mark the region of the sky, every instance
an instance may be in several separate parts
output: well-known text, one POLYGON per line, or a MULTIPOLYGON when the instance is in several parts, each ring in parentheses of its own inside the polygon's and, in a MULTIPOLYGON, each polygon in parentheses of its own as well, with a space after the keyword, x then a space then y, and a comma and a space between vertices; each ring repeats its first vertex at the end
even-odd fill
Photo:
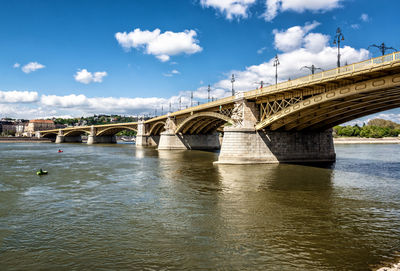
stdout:
MULTIPOLYGON (((306 75, 309 71, 300 67, 313 65, 323 69, 336 68, 337 48, 333 43, 337 28, 341 29, 344 39, 341 43, 342 64, 356 62, 381 55, 379 50, 368 45, 383 43, 400 50, 399 17, 400 0, 375 1, 357 0, 136 0, 34 0, 0 0, 0 118, 7 117, 28 119, 58 117, 76 117, 104 114, 137 115, 167 113, 170 102, 173 111, 178 109, 180 100, 183 108, 189 104, 192 91, 194 103, 207 101, 207 88, 210 84, 212 98, 228 97, 231 92, 231 74, 236 76, 235 91, 245 91, 257 88, 260 81, 273 84, 275 79, 274 57, 278 55, 280 62, 278 69, 278 81, 284 81, 306 75)), ((376 117, 389 119, 400 122, 400 108, 355 120, 361 122, 376 117)))

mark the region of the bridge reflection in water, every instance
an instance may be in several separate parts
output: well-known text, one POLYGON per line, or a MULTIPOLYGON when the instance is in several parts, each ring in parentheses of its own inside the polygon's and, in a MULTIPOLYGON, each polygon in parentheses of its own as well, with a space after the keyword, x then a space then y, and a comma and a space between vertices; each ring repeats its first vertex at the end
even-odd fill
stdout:
POLYGON ((47 143, 34 144, 30 143, 7 144, 0 144, 0 224, 0 269, 11 270, 61 269, 98 270, 104 269, 205 270, 368 270, 369 265, 390 258, 394 250, 398 250, 400 242, 400 171, 400 145, 358 145, 337 147, 338 158, 334 166, 328 168, 290 164, 236 165, 213 164, 219 153, 200 151, 170 151, 136 147, 130 144, 84 146, 80 144, 65 144, 63 155, 57 154, 58 147, 47 143), (41 167, 49 171, 49 175, 40 179, 32 170, 41 167))
MULTIPOLYGON (((354 174, 353 166, 361 166, 368 160, 361 160, 354 163, 342 157, 338 166, 325 164, 312 166, 284 164, 248 165, 216 165, 210 169, 209 153, 203 152, 194 153, 185 151, 158 151, 158 160, 163 179, 167 180, 172 195, 180 195, 191 194, 193 198, 178 198, 187 202, 187 213, 179 215, 186 218, 180 222, 183 231, 193 228, 204 235, 202 242, 209 244, 216 242, 218 249, 224 247, 224 252, 206 246, 209 251, 206 261, 213 267, 222 267, 221 262, 230 262, 232 266, 251 270, 256 262, 268 263, 272 270, 288 270, 292 268, 303 270, 356 270, 363 266, 380 261, 378 254, 392 252, 393 246, 397 241, 386 235, 376 231, 400 232, 399 219, 377 212, 376 208, 391 209, 390 204, 380 203, 370 197, 369 192, 362 195, 360 187, 376 181, 375 171, 383 161, 377 162, 369 170, 354 174), (347 178, 361 178, 365 180, 356 187, 347 178), (196 202, 195 212, 191 213, 193 201, 196 202), (198 192, 193 196, 193 190, 198 192)), ((172 209, 176 207, 176 201, 170 198, 163 203, 172 209)), ((198 242, 193 242, 194 250, 202 249, 198 242)))
POLYGON ((56 143, 69 142, 80 142, 80 134, 88 134, 88 144, 115 142, 115 134, 126 129, 137 131, 136 144, 140 146, 156 146, 161 150, 198 149, 222 149, 217 162, 223 164, 242 164, 292 162, 331 162, 336 160, 331 131, 333 126, 370 114, 400 107, 400 52, 390 54, 270 86, 237 94, 233 96, 175 112, 148 120, 131 123, 114 124, 67 128, 57 130, 41 131, 40 137, 55 137, 56 143))

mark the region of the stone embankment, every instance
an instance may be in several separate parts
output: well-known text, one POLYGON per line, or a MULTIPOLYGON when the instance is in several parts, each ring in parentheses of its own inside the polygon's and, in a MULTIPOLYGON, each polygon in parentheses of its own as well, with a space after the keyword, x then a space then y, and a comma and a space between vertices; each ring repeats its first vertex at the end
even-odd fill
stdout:
POLYGON ((395 137, 375 138, 369 138, 349 137, 337 137, 335 138, 334 139, 334 143, 337 144, 399 144, 400 142, 400 137, 395 137))

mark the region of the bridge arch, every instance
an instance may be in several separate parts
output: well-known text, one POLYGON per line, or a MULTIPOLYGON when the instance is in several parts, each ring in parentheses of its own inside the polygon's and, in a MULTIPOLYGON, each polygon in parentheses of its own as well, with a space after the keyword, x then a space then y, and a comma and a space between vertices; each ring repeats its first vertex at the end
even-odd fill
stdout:
POLYGON ((323 130, 348 121, 375 113, 395 108, 400 106, 400 75, 391 75, 383 78, 370 80, 331 90, 298 102, 271 115, 268 118, 256 125, 257 130, 267 128, 271 130, 277 130, 279 129, 288 131, 292 130, 299 131, 307 129, 318 130, 323 130))
POLYGON ((160 135, 160 134, 164 129, 164 127, 166 123, 165 121, 159 121, 155 123, 151 126, 149 133, 149 135, 160 135))
POLYGON ((114 135, 121 131, 125 130, 129 130, 137 132, 137 128, 126 126, 119 126, 115 127, 110 127, 102 129, 101 130, 98 128, 99 129, 96 134, 96 136, 113 135, 114 135))
POLYGON ((85 134, 90 134, 90 131, 81 129, 76 130, 64 131, 63 135, 66 136, 77 136, 85 134))
POLYGON ((55 138, 58 134, 58 132, 54 131, 50 131, 52 132, 41 132, 41 135, 39 135, 43 138, 55 138))
POLYGON ((219 113, 213 112, 201 112, 190 116, 177 126, 175 132, 176 134, 180 133, 185 134, 205 134, 214 131, 222 125, 226 123, 230 123, 233 124, 233 120, 229 117, 225 115, 219 113))

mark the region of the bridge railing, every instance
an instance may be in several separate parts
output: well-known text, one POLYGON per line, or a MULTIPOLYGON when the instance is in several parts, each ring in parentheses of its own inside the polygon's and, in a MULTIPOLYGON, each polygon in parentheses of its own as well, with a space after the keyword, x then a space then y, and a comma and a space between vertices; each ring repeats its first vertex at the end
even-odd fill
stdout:
POLYGON ((189 114, 195 111, 198 111, 219 106, 219 105, 226 104, 231 102, 236 98, 232 96, 228 97, 222 98, 217 100, 196 106, 191 107, 177 111, 153 118, 149 120, 145 121, 145 123, 148 122, 153 122, 159 120, 165 119, 168 116, 172 117, 178 115, 189 114))
POLYGON ((343 75, 349 73, 360 71, 381 65, 385 65, 391 62, 394 62, 400 60, 400 52, 395 52, 390 54, 374 58, 359 62, 325 71, 318 73, 283 82, 273 85, 267 86, 263 88, 250 91, 244 92, 245 97, 248 98, 256 97, 271 92, 275 92, 280 91, 285 88, 294 87, 315 81, 318 81, 326 79, 331 79, 339 75, 343 75))
MULTIPOLYGON (((245 98, 252 98, 264 95, 268 93, 281 91, 283 89, 300 86, 314 81, 318 81, 335 78, 337 76, 364 70, 373 67, 400 60, 400 52, 395 52, 390 54, 374 58, 359 62, 344 66, 301 77, 296 79, 283 82, 273 85, 267 86, 263 88, 240 93, 245 98)), ((165 119, 168 115, 171 116, 186 114, 196 111, 200 111, 206 109, 233 102, 238 97, 230 96, 215 101, 191 107, 151 119, 145 122, 153 122, 158 120, 165 119)))

